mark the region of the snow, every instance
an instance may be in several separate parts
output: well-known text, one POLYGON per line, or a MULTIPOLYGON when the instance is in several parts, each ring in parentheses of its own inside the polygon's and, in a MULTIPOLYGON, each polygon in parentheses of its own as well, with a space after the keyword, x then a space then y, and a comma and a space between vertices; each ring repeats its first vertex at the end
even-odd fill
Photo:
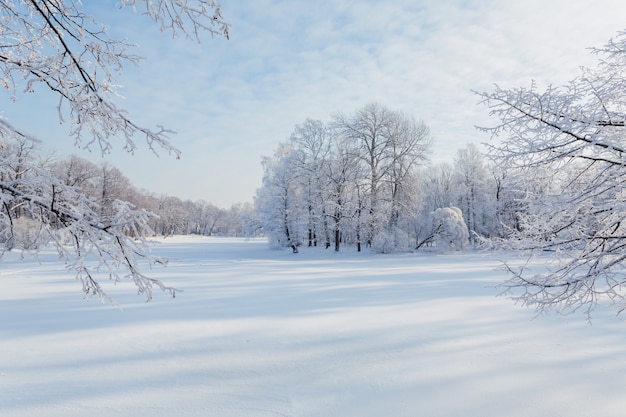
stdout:
POLYGON ((467 246, 469 237, 469 232, 464 220, 462 211, 457 207, 446 207, 444 208, 437 208, 432 214, 433 218, 436 242, 438 247, 449 250, 453 249, 462 250, 467 246))
POLYGON ((582 316, 540 316, 498 295, 493 286, 505 278, 498 255, 481 253, 372 255, 345 250, 339 253, 303 248, 299 254, 268 249, 267 242, 256 240, 179 237, 164 239, 153 251, 173 258, 168 267, 149 272, 182 290, 174 300, 158 293, 152 303, 144 303, 128 283, 106 288, 122 308, 82 299, 80 283, 70 278, 51 253, 42 253, 39 263, 12 253, 4 255, 0 278, 0 415, 9 417, 128 416, 290 416, 485 416, 622 416, 626 403, 622 388, 626 385, 626 326, 612 312, 599 310, 590 326, 582 316))

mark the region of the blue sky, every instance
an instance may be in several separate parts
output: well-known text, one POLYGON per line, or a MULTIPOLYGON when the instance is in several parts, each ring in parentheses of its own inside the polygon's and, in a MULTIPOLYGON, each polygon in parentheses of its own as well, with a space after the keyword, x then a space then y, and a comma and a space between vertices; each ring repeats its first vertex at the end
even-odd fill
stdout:
MULTIPOLYGON (((625 27, 626 4, 621 0, 534 0, 514 1, 490 0, 376 1, 321 0, 314 2, 299 0, 222 0, 223 17, 231 24, 230 40, 205 35, 200 44, 183 38, 173 39, 147 19, 128 10, 118 10, 112 1, 85 2, 98 21, 107 25, 115 35, 125 37, 140 46, 135 52, 145 58, 139 67, 128 67, 118 79, 124 99, 119 105, 129 111, 137 122, 148 126, 163 125, 177 132, 172 141, 183 152, 180 161, 166 155, 156 157, 146 149, 129 156, 119 149, 105 159, 123 171, 136 186, 158 194, 163 193, 187 199, 208 201, 224 208, 235 202, 251 201, 262 180, 261 155, 270 155, 280 141, 287 140, 295 125, 309 118, 328 121, 335 112, 351 113, 373 101, 423 120, 430 127, 434 142, 432 161, 452 161, 457 150, 469 143, 483 143, 490 139, 473 126, 489 124, 486 109, 479 105, 471 90, 486 91, 496 83, 503 87, 528 86, 534 78, 540 85, 561 84, 577 75, 581 65, 593 66, 596 59, 585 48, 601 45, 625 27)), ((55 101, 42 94, 29 94, 12 103, 5 96, 0 103, 8 120, 43 140, 45 148, 63 155, 73 153, 97 162, 101 160, 97 148, 90 152, 72 147, 65 125, 60 125, 56 117, 55 101)))

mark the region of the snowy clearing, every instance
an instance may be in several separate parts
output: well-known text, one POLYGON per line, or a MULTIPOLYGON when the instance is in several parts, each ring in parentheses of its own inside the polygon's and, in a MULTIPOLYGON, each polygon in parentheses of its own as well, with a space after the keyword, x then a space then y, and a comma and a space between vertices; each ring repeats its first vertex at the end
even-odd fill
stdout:
POLYGON ((498 296, 493 286, 505 278, 497 254, 423 254, 377 255, 302 249, 301 254, 270 250, 264 241, 181 237, 163 240, 154 251, 173 258, 168 268, 151 270, 151 274, 182 290, 175 299, 156 292, 154 301, 146 304, 129 283, 108 289, 123 309, 81 299, 80 284, 67 275, 52 253, 41 254, 41 264, 9 252, 2 261, 0 301, 0 415, 9 417, 128 416, 290 416, 397 416, 623 416, 626 403, 622 388, 626 385, 626 325, 610 311, 598 310, 590 326, 582 315, 567 317, 544 316, 534 319, 534 313, 498 296))

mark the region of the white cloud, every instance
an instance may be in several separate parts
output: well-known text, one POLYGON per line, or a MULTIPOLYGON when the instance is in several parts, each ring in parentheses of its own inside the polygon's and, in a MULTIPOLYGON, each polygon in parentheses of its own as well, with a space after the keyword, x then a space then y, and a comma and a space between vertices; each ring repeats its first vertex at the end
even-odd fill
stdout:
MULTIPOLYGON (((179 132, 174 140, 184 153, 182 161, 154 157, 148 152, 131 158, 116 153, 113 160, 135 183, 150 190, 193 199, 203 199, 223 206, 240 201, 250 201, 261 180, 260 154, 271 154, 278 143, 288 138, 294 126, 309 118, 328 120, 335 111, 350 113, 369 102, 378 102, 420 118, 430 127, 435 140, 434 157, 438 160, 449 159, 468 142, 480 143, 489 139, 473 127, 488 122, 486 113, 470 90, 487 90, 496 82, 506 87, 528 85, 533 78, 543 85, 550 83, 560 84, 578 74, 579 65, 594 65, 595 59, 584 48, 601 45, 623 27, 624 4, 619 0, 573 1, 543 1, 505 2, 493 0, 459 1, 317 1, 260 0, 234 2, 222 0, 223 14, 232 25, 230 41, 206 36, 200 45, 161 33, 145 18, 94 5, 99 19, 141 46, 137 52, 148 59, 137 68, 128 68, 121 79, 127 99, 120 105, 146 125, 163 124, 179 132)), ((64 131, 56 128, 54 107, 36 117, 55 127, 38 130, 39 136, 55 135, 54 142, 62 142, 64 131)), ((22 106, 23 99, 15 106, 6 103, 7 116, 27 121, 38 108, 22 106)))

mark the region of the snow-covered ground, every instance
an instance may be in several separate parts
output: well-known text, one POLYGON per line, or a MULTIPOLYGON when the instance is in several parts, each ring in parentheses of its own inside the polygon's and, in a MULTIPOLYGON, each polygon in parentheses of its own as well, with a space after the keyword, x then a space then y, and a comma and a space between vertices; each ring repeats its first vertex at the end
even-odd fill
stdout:
POLYGON ((504 279, 496 254, 378 255, 303 249, 300 254, 269 250, 265 242, 187 237, 166 239, 154 251, 173 258, 168 268, 151 270, 151 274, 183 290, 174 300, 159 292, 152 303, 145 303, 127 283, 109 291, 124 309, 81 299, 80 284, 67 275, 51 254, 43 254, 41 264, 8 253, 0 265, 0 417, 133 416, 290 416, 346 417, 381 416, 568 416, 624 416, 626 405, 626 325, 611 312, 598 311, 591 326, 583 316, 534 318, 534 313, 496 295, 493 285, 504 279))

